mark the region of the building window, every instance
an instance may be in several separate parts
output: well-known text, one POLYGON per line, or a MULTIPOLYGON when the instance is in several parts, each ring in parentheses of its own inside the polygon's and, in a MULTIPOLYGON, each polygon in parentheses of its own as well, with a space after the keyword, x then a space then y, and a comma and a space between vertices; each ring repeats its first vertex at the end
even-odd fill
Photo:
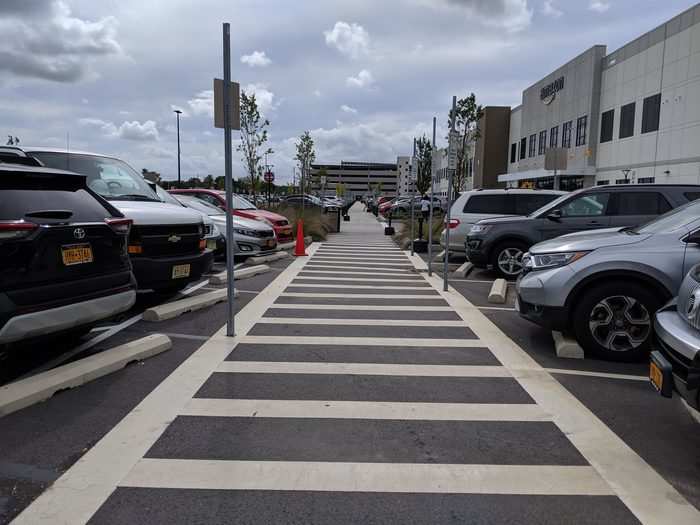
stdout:
POLYGON ((547 137, 547 131, 545 130, 539 133, 538 155, 542 155, 545 154, 547 145, 546 143, 547 137))
POLYGON ((536 134, 532 134, 529 138, 528 157, 533 157, 535 156, 536 148, 536 141, 537 137, 536 134))
POLYGON ((619 185, 622 184, 628 184, 630 183, 630 179, 616 179, 615 184, 619 185))
POLYGON ((520 142, 520 153, 519 157, 521 161, 522 160, 526 158, 526 143, 527 139, 526 138, 522 138, 520 142))
POLYGON ((621 107, 620 124, 619 138, 621 139, 633 136, 634 132, 635 114, 635 103, 633 102, 621 107))
POLYGON ((600 180, 596 182, 596 185, 599 186, 607 185, 611 182, 608 180, 600 180))
POLYGON ((600 142, 603 143, 612 141, 613 137, 614 115, 614 109, 612 109, 603 113, 601 119, 601 129, 600 142))
POLYGON ((586 144, 587 126, 587 116, 584 116, 577 119, 576 140, 576 146, 582 146, 586 144))
POLYGON ((558 147, 559 126, 555 126, 551 128, 550 133, 550 141, 549 146, 550 148, 554 148, 558 147))
POLYGON ((571 148, 571 142, 572 120, 563 124, 562 131, 562 147, 567 148, 571 148))
POLYGON ((644 99, 643 104, 642 127, 642 133, 646 133, 656 131, 659 129, 660 108, 661 100, 661 94, 656 94, 658 95, 651 96, 644 99))
POLYGON ((638 184, 654 184, 655 182, 655 177, 640 177, 637 181, 638 184))
POLYGON ((511 146, 510 158, 510 162, 511 164, 516 162, 517 158, 517 143, 513 143, 511 146))

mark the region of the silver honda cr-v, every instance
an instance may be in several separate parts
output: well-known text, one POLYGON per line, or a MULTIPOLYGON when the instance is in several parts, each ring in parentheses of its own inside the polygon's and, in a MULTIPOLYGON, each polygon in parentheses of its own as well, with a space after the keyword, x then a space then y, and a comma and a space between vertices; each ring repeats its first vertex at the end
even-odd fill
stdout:
POLYGON ((525 271, 517 283, 518 309, 523 317, 550 329, 572 333, 586 352, 607 359, 627 361, 641 358, 648 352, 651 339, 653 313, 674 295, 688 270, 700 261, 700 244, 696 235, 700 232, 700 201, 695 201, 674 210, 640 227, 607 229, 570 234, 534 245, 524 259, 525 271))

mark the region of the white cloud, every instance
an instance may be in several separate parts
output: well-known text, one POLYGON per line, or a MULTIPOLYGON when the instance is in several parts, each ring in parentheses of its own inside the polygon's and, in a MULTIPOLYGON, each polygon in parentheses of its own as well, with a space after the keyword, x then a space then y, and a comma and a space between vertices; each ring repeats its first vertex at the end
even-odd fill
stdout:
POLYGON ((321 91, 318 89, 317 89, 313 91, 314 96, 319 97, 323 96, 322 95, 321 91))
POLYGON ((509 32, 517 32, 526 28, 531 24, 533 12, 528 6, 527 0, 446 0, 448 4, 462 8, 466 10, 470 17, 474 17, 483 24, 487 26, 502 28, 509 32))
POLYGON ((364 69, 359 72, 357 76, 351 76, 346 79, 347 86, 362 88, 368 88, 372 86, 375 82, 374 78, 372 74, 369 70, 364 69))
POLYGON ((357 59, 369 53, 370 38, 369 34, 362 26, 355 23, 349 24, 342 21, 338 21, 331 30, 324 31, 325 41, 328 46, 333 47, 343 54, 353 59, 357 59))
POLYGON ((354 108, 344 104, 340 106, 341 111, 351 114, 357 114, 358 112, 358 110, 354 108))
POLYGON ((241 89, 247 94, 255 94, 256 99, 260 113, 264 115, 277 108, 279 104, 275 102, 275 94, 269 90, 265 84, 258 84, 251 83, 241 89))
POLYGON ((126 121, 117 127, 113 122, 95 118, 83 118, 78 120, 81 125, 96 128, 105 136, 111 138, 119 138, 127 140, 140 141, 157 141, 159 138, 159 133, 155 122, 151 120, 147 120, 142 123, 138 121, 126 121))
POLYGON ((91 68, 96 57, 123 54, 117 39, 117 19, 109 15, 96 21, 89 21, 73 16, 70 7, 62 0, 4 1, 0 2, 0 70, 21 77, 30 77, 60 82, 76 82, 87 76, 97 76, 91 68))
POLYGON ((243 55, 241 58, 241 62, 251 67, 265 67, 271 64, 271 59, 266 56, 266 51, 255 51, 248 55, 243 55))
POLYGON ((554 5, 554 0, 544 0, 542 8, 542 13, 546 16, 553 18, 560 18, 564 13, 554 5))
POLYGON ((604 0, 591 0, 589 4, 589 9, 599 13, 603 13, 609 10, 611 6, 609 2, 604 0))
POLYGON ((187 103, 191 110, 194 116, 206 115, 210 117, 214 117, 214 95, 213 90, 206 90, 199 92, 193 99, 189 99, 187 103))

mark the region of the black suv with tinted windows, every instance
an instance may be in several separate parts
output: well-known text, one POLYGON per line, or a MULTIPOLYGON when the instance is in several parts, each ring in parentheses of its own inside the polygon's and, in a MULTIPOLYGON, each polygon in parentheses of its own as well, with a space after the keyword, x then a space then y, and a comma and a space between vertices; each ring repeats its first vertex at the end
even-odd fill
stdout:
POLYGON ((0 151, 0 350, 10 344, 40 336, 83 329, 96 322, 128 310, 135 302, 136 286, 127 252, 127 241, 131 224, 121 213, 87 187, 85 177, 74 173, 41 167, 35 160, 23 157, 11 159, 0 151))
POLYGON ((632 185, 598 186, 577 191, 563 196, 525 217, 505 217, 481 220, 471 228, 466 241, 466 249, 469 260, 477 267, 493 269, 505 277, 515 277, 521 273, 523 267, 522 258, 532 245, 551 238, 580 231, 597 229, 630 227, 643 224, 668 211, 700 197, 700 185, 688 185, 636 184, 632 185))

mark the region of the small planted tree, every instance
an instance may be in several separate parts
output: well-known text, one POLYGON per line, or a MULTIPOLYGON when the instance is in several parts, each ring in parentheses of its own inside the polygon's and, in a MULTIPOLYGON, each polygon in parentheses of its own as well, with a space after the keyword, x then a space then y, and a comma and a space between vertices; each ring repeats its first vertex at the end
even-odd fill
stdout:
POLYGON ((306 193, 311 186, 312 182, 310 179, 310 171, 311 165, 316 159, 313 139, 310 134, 310 131, 304 131, 300 136, 296 145, 296 152, 295 160, 297 160, 302 173, 303 182, 300 186, 302 187, 302 193, 306 193))
POLYGON ((424 194, 428 192, 431 186, 432 166, 432 154, 433 146, 425 135, 418 139, 416 143, 417 170, 416 189, 419 194, 424 194))
MULTIPOLYGON (((455 129, 459 134, 459 138, 457 152, 457 165, 453 180, 454 190, 458 192, 464 190, 468 172, 471 145, 477 141, 480 136, 478 124, 483 115, 483 107, 477 104, 475 94, 471 93, 470 95, 457 101, 456 108, 456 116, 455 129)), ((451 109, 449 115, 448 125, 451 125, 451 109)))
POLYGON ((236 150, 242 153, 242 159, 250 180, 250 185, 254 197, 256 189, 259 185, 259 180, 262 170, 261 162, 265 154, 272 154, 273 150, 265 146, 268 140, 268 133, 269 121, 261 116, 256 99, 255 94, 248 95, 242 90, 240 107, 240 130, 241 140, 236 150))

